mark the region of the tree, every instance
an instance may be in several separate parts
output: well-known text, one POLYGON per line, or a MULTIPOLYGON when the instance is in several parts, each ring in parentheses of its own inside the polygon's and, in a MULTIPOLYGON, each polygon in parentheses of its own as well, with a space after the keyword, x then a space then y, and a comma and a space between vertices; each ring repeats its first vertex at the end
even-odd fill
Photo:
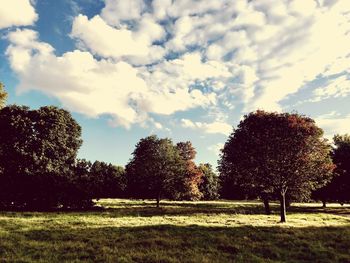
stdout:
POLYGON ((0 112, 0 150, 1 184, 0 199, 3 205, 11 205, 19 207, 38 208, 43 209, 63 205, 67 197, 64 192, 70 184, 73 168, 78 150, 82 142, 81 137, 81 128, 67 111, 52 106, 42 107, 37 110, 31 110, 27 107, 14 105, 3 108, 0 112))
POLYGON ((199 189, 199 185, 202 179, 203 174, 201 170, 198 168, 194 162, 194 159, 196 155, 195 149, 190 141, 186 142, 180 142, 176 144, 176 148, 184 162, 184 170, 183 168, 184 174, 180 177, 183 178, 183 182, 178 184, 179 188, 177 192, 181 194, 175 199, 197 200, 201 199, 203 195, 202 194, 199 189))
POLYGON ((332 201, 338 202, 342 204, 350 201, 350 135, 346 134, 344 135, 336 135, 333 137, 334 145, 332 156, 334 164, 336 165, 336 169, 334 171, 334 175, 331 181, 326 185, 320 189, 316 190, 313 194, 313 198, 317 200, 321 200, 323 204, 323 207, 326 207, 326 203, 332 201))
POLYGON ((0 81, 0 109, 4 107, 5 105, 6 100, 7 98, 7 94, 4 90, 4 86, 0 81))
POLYGON ((92 165, 90 169, 90 177, 89 175, 90 183, 90 187, 94 198, 110 198, 123 197, 125 192, 126 184, 125 172, 123 167, 117 166, 111 164, 104 163, 106 162, 95 161, 92 165))
POLYGON ((205 164, 200 164, 199 167, 200 172, 201 170, 202 176, 201 181, 199 185, 199 189, 203 196, 202 199, 207 200, 213 200, 218 199, 219 196, 218 191, 218 177, 214 172, 211 165, 207 163, 205 164))
POLYGON ((323 137, 323 130, 316 126, 314 121, 310 118, 293 113, 272 113, 261 111, 256 111, 245 116, 236 129, 231 135, 225 145, 219 163, 220 176, 232 177, 236 181, 242 186, 249 191, 254 191, 260 195, 274 196, 278 194, 280 201, 280 210, 281 222, 286 222, 286 207, 285 205, 287 192, 302 191, 304 195, 310 195, 311 191, 324 185, 330 180, 334 166, 330 157, 331 147, 323 137))
POLYGON ((345 203, 350 201, 350 137, 349 133, 344 135, 335 135, 333 139, 335 147, 333 151, 333 161, 336 166, 334 179, 332 182, 335 189, 335 199, 341 203, 345 203))
POLYGON ((177 187, 178 182, 180 181, 178 175, 183 174, 183 161, 179 153, 169 138, 159 139, 157 136, 153 135, 142 139, 138 142, 133 153, 133 157, 127 165, 126 167, 127 181, 127 191, 131 197, 142 198, 154 198, 157 202, 157 206, 158 208, 162 197, 167 197, 172 196, 174 191, 177 187))
MULTIPOLYGON (((219 189, 218 189, 220 197, 221 198, 232 200, 239 200, 254 199, 258 197, 254 191, 246 191, 248 190, 244 185, 242 180, 236 180, 240 178, 231 175, 235 174, 233 172, 233 171, 230 166, 232 164, 229 162, 224 161, 226 162, 219 161, 219 171, 220 173, 218 179, 219 189)), ((227 152, 230 149, 226 149, 227 152)))

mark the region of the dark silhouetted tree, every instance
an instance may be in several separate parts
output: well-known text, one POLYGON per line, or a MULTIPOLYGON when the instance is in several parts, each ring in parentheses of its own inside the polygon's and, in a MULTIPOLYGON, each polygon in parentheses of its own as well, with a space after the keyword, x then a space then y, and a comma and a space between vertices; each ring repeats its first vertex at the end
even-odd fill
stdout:
POLYGON ((350 137, 349 133, 344 135, 335 135, 333 139, 334 139, 334 143, 335 147, 333 151, 333 161, 336 166, 334 182, 335 186, 332 187, 336 188, 335 199, 340 203, 346 203, 350 201, 350 137))
MULTIPOLYGON (((51 106, 47 107, 43 107, 37 110, 29 110, 29 108, 24 106, 7 106, 0 111, 0 152, 1 184, 0 199, 4 206, 11 204, 18 207, 47 208, 58 206, 63 204, 67 199, 65 192, 68 186, 72 189, 71 180, 73 168, 78 150, 82 142, 81 137, 81 128, 67 111, 51 106)), ((81 200, 75 200, 81 204, 81 200)), ((72 203, 72 199, 68 202, 72 203)))
POLYGON ((334 147, 332 156, 334 164, 337 166, 334 172, 334 175, 330 183, 320 189, 316 190, 313 194, 314 199, 322 201, 324 208, 327 202, 335 201, 342 204, 350 201, 350 135, 347 134, 343 135, 335 135, 333 139, 334 141, 334 147))
POLYGON ((127 181, 127 192, 131 197, 142 198, 153 198, 157 200, 157 207, 159 207, 160 200, 164 197, 174 196, 174 192, 178 188, 178 184, 182 182, 181 178, 179 178, 183 173, 183 161, 178 151, 169 138, 159 139, 157 136, 153 135, 142 139, 136 145, 132 158, 126 167, 127 181))
POLYGON ((330 157, 331 146, 323 138, 323 131, 315 125, 315 122, 310 118, 296 114, 282 113, 281 114, 258 111, 245 116, 234 132, 229 138, 224 147, 219 165, 220 174, 231 177, 243 187, 249 191, 254 191, 262 195, 278 195, 280 200, 280 208, 281 222, 286 222, 286 208, 285 204, 287 192, 292 192, 296 189, 303 192, 304 195, 310 195, 311 191, 324 185, 330 180, 334 166, 330 157))
POLYGON ((199 185, 199 189, 202 194, 202 199, 207 200, 214 200, 219 198, 218 189, 218 177, 214 172, 211 165, 207 163, 205 164, 200 164, 198 168, 201 172, 202 174, 201 181, 199 185))
MULTIPOLYGON (((255 191, 248 191, 252 188, 247 188, 243 181, 239 177, 233 176, 234 172, 231 162, 219 160, 219 172, 220 172, 218 180, 219 186, 219 192, 220 198, 232 200, 241 200, 253 198, 252 199, 258 198, 255 191)), ((230 156, 229 151, 232 149, 226 148, 225 156, 230 156)), ((232 134, 228 141, 232 140, 232 134)))

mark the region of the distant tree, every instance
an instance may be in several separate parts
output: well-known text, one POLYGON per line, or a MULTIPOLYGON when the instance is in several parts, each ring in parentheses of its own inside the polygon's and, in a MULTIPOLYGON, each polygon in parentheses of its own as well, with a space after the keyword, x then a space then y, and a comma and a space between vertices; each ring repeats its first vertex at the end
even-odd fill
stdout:
POLYGON ((335 147, 333 151, 333 161, 336 166, 335 174, 334 183, 336 189, 335 198, 339 203, 345 203, 350 202, 350 137, 349 133, 344 135, 335 135, 333 139, 335 147))
POLYGON ((315 125, 315 122, 310 118, 296 114, 282 113, 281 114, 258 111, 245 116, 234 132, 229 138, 224 147, 219 165, 220 176, 231 177, 242 186, 249 191, 254 191, 262 195, 273 196, 278 194, 280 201, 280 210, 281 222, 286 222, 286 194, 295 190, 302 191, 304 195, 310 195, 311 191, 324 185, 330 180, 334 166, 330 157, 331 146, 322 137, 323 131, 315 125))
POLYGON ((185 142, 180 142, 176 144, 176 148, 179 152, 179 153, 183 160, 184 170, 183 168, 184 174, 180 176, 183 180, 183 182, 178 184, 179 188, 177 192, 180 195, 176 199, 198 200, 202 198, 202 194, 199 189, 199 185, 202 179, 203 174, 201 170, 197 167, 194 161, 196 154, 195 149, 190 141, 185 142))
POLYGON ((218 199, 219 196, 218 191, 218 177, 214 172, 211 165, 207 163, 205 164, 200 164, 198 169, 202 172, 202 176, 201 181, 199 185, 199 189, 203 196, 202 199, 207 200, 213 200, 218 199))
POLYGON ((153 135, 142 139, 136 145, 132 158, 126 167, 127 181, 127 192, 131 197, 142 198, 153 198, 157 200, 157 206, 158 208, 162 197, 166 197, 173 196, 178 186, 183 180, 180 180, 178 175, 183 174, 183 161, 178 151, 169 138, 159 139, 157 136, 153 135))
POLYGON ((6 102, 7 96, 7 94, 4 89, 4 85, 0 82, 0 109, 4 107, 6 102))
MULTIPOLYGON (((11 204, 14 206, 38 208, 47 208, 62 205, 68 197, 63 193, 70 183, 72 172, 78 150, 82 142, 81 137, 81 128, 67 111, 51 106, 47 107, 43 107, 37 110, 31 110, 27 107, 14 105, 3 108, 0 112, 0 158, 1 182, 0 199, 4 206, 11 204)), ((75 200, 81 204, 86 201, 75 200)))
POLYGON ((344 135, 336 135, 333 137, 334 145, 333 153, 332 155, 333 161, 336 166, 332 180, 326 185, 320 189, 316 190, 313 194, 314 199, 322 201, 324 207, 326 207, 326 203, 334 201, 338 202, 342 204, 350 201, 350 135, 346 134, 344 135))
POLYGON ((125 192, 126 184, 125 172, 123 167, 117 166, 110 164, 104 162, 96 161, 91 165, 89 180, 90 178, 91 189, 94 198, 112 198, 123 197, 125 192))

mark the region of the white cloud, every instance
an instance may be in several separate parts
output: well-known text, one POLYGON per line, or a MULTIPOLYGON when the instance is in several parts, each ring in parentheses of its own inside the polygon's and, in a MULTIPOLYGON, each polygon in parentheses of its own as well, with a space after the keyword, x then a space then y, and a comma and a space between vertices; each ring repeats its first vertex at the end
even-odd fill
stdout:
MULTIPOLYGON (((179 78, 177 85, 172 85, 171 80, 168 80, 168 86, 164 87, 157 85, 157 75, 161 80, 169 76, 157 67, 148 81, 144 81, 145 74, 149 72, 144 68, 136 68, 125 62, 121 61, 116 62, 106 59, 97 60, 89 52, 77 50, 65 53, 61 56, 55 56, 53 47, 38 40, 38 34, 34 31, 26 29, 12 32, 7 36, 11 44, 6 51, 12 68, 19 75, 20 83, 17 88, 18 92, 24 92, 30 90, 39 90, 49 95, 57 97, 65 106, 72 110, 92 117, 96 117, 102 114, 108 114, 114 117, 113 123, 127 127, 134 123, 141 123, 147 120, 147 113, 166 114, 171 114, 177 111, 205 105, 215 103, 215 97, 213 93, 205 94, 197 89, 190 91, 188 85, 189 77, 184 79, 179 78), (143 70, 144 74, 139 73, 143 70)), ((175 64, 169 66, 173 70, 182 73, 184 66, 175 64)), ((160 123, 155 123, 156 128, 160 128, 160 123)))
POLYGON ((77 50, 65 53, 60 57, 55 56, 53 48, 47 44, 38 41, 36 32, 29 30, 18 30, 9 34, 8 38, 12 43, 7 51, 11 66, 20 77, 20 83, 18 87, 18 92, 23 92, 29 90, 39 90, 49 95, 54 96, 61 100, 64 105, 70 109, 93 117, 103 114, 109 114, 113 115, 119 124, 128 127, 130 124, 138 121, 140 116, 137 111, 137 102, 141 94, 148 92, 145 82, 137 76, 137 70, 125 62, 119 62, 115 63, 107 60, 97 60, 88 52, 84 52, 77 50))
POLYGON ((330 98, 347 97, 350 93, 350 78, 346 75, 342 75, 337 78, 330 81, 323 87, 315 89, 313 93, 314 95, 314 99, 313 97, 312 101, 318 101, 330 98))
MULTIPOLYGON (((239 114, 258 108, 269 110, 279 110, 281 101, 318 77, 331 77, 349 73, 350 19, 350 1, 336 0, 295 0, 291 1, 243 0, 232 1, 162 0, 147 1, 139 0, 106 0, 101 13, 91 18, 81 15, 74 18, 71 34, 77 41, 77 50, 56 56, 53 47, 38 40, 36 33, 29 30, 16 31, 8 37, 11 44, 7 52, 13 69, 21 79, 20 90, 37 89, 58 98, 72 109, 93 116, 111 113, 120 124, 125 126, 146 121, 148 113, 169 114, 198 107, 208 108, 243 109, 239 114)), ((348 79, 340 77, 328 85, 314 91, 315 100, 321 100, 329 97, 348 96, 348 79)), ((226 134, 232 130, 227 127, 204 122, 193 126, 214 132, 226 134)))
POLYGON ((196 124, 191 121, 192 120, 186 119, 181 119, 181 123, 182 127, 187 128, 195 128, 197 127, 196 124))
MULTIPOLYGON (((350 11, 350 2, 338 1, 334 6, 328 7, 326 1, 323 6, 316 8, 315 4, 311 3, 309 7, 305 6, 305 1, 294 1, 287 7, 288 15, 283 18, 279 23, 280 25, 277 31, 267 41, 257 42, 257 52, 263 58, 259 62, 259 81, 255 84, 261 87, 259 91, 262 94, 253 98, 250 104, 247 105, 246 109, 254 109, 258 107, 268 109, 276 110, 280 109, 279 101, 287 96, 296 92, 302 87, 310 81, 314 80, 318 76, 326 73, 327 68, 332 67, 340 59, 345 58, 349 54, 350 38, 349 34, 350 24, 349 9, 350 11), (303 8, 299 4, 304 4, 303 8), (342 8, 338 8, 341 4, 342 8)), ((338 64, 337 70, 332 73, 339 73, 347 69, 348 65, 344 64, 341 68, 338 64)))
POLYGON ((144 17, 140 22, 140 27, 138 31, 134 32, 125 28, 118 29, 108 25, 98 14, 89 20, 86 16, 80 15, 75 18, 73 22, 71 35, 95 54, 99 55, 105 58, 111 57, 116 58, 123 56, 125 57, 130 56, 137 56, 144 57, 149 56, 151 52, 159 52, 161 51, 152 49, 152 41, 160 39, 164 36, 163 28, 156 23, 149 17, 144 17))
POLYGON ((31 25, 37 20, 38 16, 35 11, 34 7, 31 4, 30 0, 16 0, 4 1, 1 2, 0 13, 0 29, 15 26, 22 26, 31 25))
POLYGON ((119 25, 120 22, 124 20, 129 20, 138 19, 141 17, 141 13, 145 5, 143 0, 105 0, 105 7, 101 10, 101 15, 105 21, 112 25, 119 25))
POLYGON ((210 123, 198 122, 192 122, 191 120, 187 119, 181 119, 181 126, 185 128, 196 129, 201 130, 206 133, 215 134, 220 134, 229 135, 232 131, 233 130, 232 126, 226 123, 222 122, 214 122, 210 123))

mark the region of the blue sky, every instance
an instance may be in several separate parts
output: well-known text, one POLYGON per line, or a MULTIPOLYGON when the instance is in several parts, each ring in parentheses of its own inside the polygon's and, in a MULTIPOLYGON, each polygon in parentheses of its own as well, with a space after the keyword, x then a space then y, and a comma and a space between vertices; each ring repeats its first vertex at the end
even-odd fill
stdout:
POLYGON ((60 0, 13 0, 0 2, 0 81, 4 83, 9 94, 8 104, 24 104, 35 108, 45 105, 56 105, 70 110, 83 129, 84 142, 78 157, 125 165, 139 139, 152 134, 172 138, 174 142, 191 140, 197 150, 197 162, 208 162, 216 166, 218 151, 244 114, 259 109, 274 111, 296 111, 314 118, 319 126, 323 128, 327 137, 331 138, 334 133, 350 133, 350 1, 336 0, 236 0, 172 0, 60 0))

